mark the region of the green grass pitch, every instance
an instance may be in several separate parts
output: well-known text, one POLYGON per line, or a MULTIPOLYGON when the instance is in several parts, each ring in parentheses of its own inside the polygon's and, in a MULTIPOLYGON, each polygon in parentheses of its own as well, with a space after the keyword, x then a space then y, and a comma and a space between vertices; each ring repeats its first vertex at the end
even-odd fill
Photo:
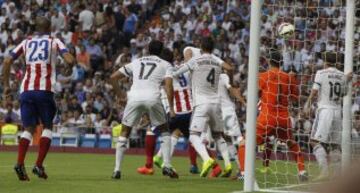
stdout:
MULTIPOLYGON (((240 191, 244 187, 242 182, 223 178, 213 179, 209 179, 201 178, 197 175, 192 175, 188 172, 189 162, 187 158, 183 157, 177 157, 173 158, 173 164, 176 168, 180 176, 179 180, 169 179, 161 175, 161 171, 157 169, 154 176, 143 176, 136 173, 136 169, 144 164, 145 156, 126 156, 123 165, 123 179, 119 181, 112 180, 110 177, 113 169, 114 155, 84 154, 50 153, 45 163, 49 179, 45 180, 39 179, 31 173, 31 168, 36 156, 36 153, 29 153, 27 157, 27 171, 31 180, 30 182, 19 182, 13 170, 13 166, 16 159, 16 153, 10 153, 0 152, 0 193, 214 193, 240 191)), ((297 183, 296 172, 296 166, 294 162, 287 162, 279 161, 272 163, 272 168, 277 170, 276 174, 265 175, 257 172, 257 177, 260 187, 266 187, 279 186, 297 183)), ((256 165, 261 165, 259 160, 256 165)))

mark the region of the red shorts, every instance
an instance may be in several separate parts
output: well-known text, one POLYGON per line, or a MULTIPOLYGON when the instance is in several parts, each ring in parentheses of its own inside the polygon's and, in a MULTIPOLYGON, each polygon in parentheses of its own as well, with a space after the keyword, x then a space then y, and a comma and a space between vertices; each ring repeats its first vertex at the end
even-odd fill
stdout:
POLYGON ((273 136, 282 141, 286 142, 286 140, 293 139, 291 127, 291 120, 288 115, 283 116, 279 115, 278 116, 274 116, 275 112, 274 114, 260 114, 257 119, 257 128, 256 132, 257 136, 257 144, 263 144, 266 139, 266 137, 273 136))

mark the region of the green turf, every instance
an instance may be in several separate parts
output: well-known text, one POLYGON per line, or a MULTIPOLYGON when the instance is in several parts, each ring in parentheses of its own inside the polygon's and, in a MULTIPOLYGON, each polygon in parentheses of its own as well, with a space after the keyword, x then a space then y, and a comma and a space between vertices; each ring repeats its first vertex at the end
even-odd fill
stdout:
MULTIPOLYGON (((28 164, 27 170, 31 179, 31 182, 19 182, 13 170, 13 165, 16 158, 16 153, 8 153, 0 152, 0 193, 124 193, 208 193, 230 192, 242 190, 242 182, 222 178, 214 179, 207 179, 201 178, 197 175, 190 175, 188 171, 188 159, 178 157, 173 159, 173 163, 180 175, 180 179, 176 180, 166 178, 161 175, 160 170, 157 170, 154 176, 143 176, 136 173, 136 168, 143 165, 144 161, 144 156, 126 156, 124 161, 123 170, 123 179, 120 181, 115 181, 110 178, 112 171, 114 158, 112 155, 80 154, 50 153, 47 158, 46 163, 46 167, 49 177, 46 181, 37 178, 30 173, 32 164, 28 164)), ((280 161, 276 163, 272 164, 273 169, 277 168, 279 172, 275 175, 264 175, 257 173, 258 182, 262 182, 266 179, 267 183, 259 183, 263 187, 269 187, 297 183, 296 173, 296 169, 293 162, 287 165, 280 161)), ((27 159, 27 163, 34 163, 36 154, 30 153, 27 159)))

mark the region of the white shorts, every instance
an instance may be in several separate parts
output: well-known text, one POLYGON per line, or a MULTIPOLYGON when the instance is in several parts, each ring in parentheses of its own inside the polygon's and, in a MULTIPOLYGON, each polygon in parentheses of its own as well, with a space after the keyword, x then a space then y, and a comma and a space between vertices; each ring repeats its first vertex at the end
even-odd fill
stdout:
POLYGON ((340 144, 341 142, 342 120, 342 113, 341 109, 337 109, 321 108, 317 110, 316 115, 311 134, 311 139, 324 143, 340 144))
POLYGON ((237 115, 235 109, 231 108, 222 108, 222 118, 224 125, 224 134, 228 136, 234 137, 241 136, 241 133, 237 115))
POLYGON ((212 103, 214 104, 202 104, 194 107, 190 128, 190 131, 201 132, 205 131, 209 126, 211 132, 223 132, 223 125, 222 121, 220 104, 212 103))
POLYGON ((122 124, 127 125, 125 126, 133 127, 138 124, 142 116, 147 113, 149 116, 150 121, 153 126, 158 126, 166 123, 167 121, 166 114, 163 106, 161 102, 162 101, 132 101, 128 102, 125 108, 124 113, 122 120, 122 124))

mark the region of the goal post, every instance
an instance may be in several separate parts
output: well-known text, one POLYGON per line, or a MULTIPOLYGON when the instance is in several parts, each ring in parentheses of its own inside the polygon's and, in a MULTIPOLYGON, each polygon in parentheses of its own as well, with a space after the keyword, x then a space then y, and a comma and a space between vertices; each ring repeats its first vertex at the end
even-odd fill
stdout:
POLYGON ((255 168, 256 130, 257 105, 258 101, 258 78, 260 51, 260 23, 262 0, 251 1, 250 32, 249 59, 248 81, 247 86, 248 90, 247 97, 246 128, 246 137, 245 164, 244 189, 245 192, 250 192, 254 191, 255 183, 255 168))
MULTIPOLYGON (((256 143, 256 123, 258 104, 258 76, 261 62, 260 58, 268 46, 276 44, 275 49, 281 50, 284 60, 289 59, 294 60, 293 65, 295 66, 296 55, 304 50, 308 49, 307 57, 311 58, 306 61, 310 61, 311 71, 306 71, 302 59, 302 63, 296 71, 300 82, 300 88, 301 98, 306 98, 309 94, 316 70, 320 69, 323 61, 319 53, 323 53, 329 50, 345 56, 344 61, 344 74, 352 72, 354 60, 355 0, 337 0, 333 1, 327 5, 321 4, 320 1, 305 1, 304 5, 309 7, 301 7, 298 3, 302 1, 295 1, 281 0, 277 1, 259 0, 251 0, 250 18, 249 51, 247 89, 245 159, 245 164, 244 185, 243 192, 303 192, 311 191, 311 187, 320 183, 313 180, 320 172, 310 145, 310 132, 303 140, 304 135, 296 133, 298 143, 306 144, 306 148, 301 149, 305 159, 305 168, 310 174, 310 180, 307 182, 300 182, 296 168, 299 167, 299 162, 296 164, 289 155, 293 153, 285 144, 273 139, 272 136, 266 136, 268 141, 270 139, 273 146, 271 159, 273 172, 271 175, 260 173, 258 168, 261 163, 261 154, 256 143), (297 31, 298 27, 295 23, 300 20, 304 20, 304 28, 299 30, 300 35, 296 34, 293 42, 282 39, 277 36, 277 26, 283 22, 293 23, 297 31), (330 20, 336 21, 338 26, 329 26, 340 31, 333 30, 337 32, 329 35, 326 26, 330 20), (333 15, 329 14, 327 18, 320 14, 321 10, 329 12, 333 11, 333 15), (268 31, 264 30, 264 20, 266 21, 264 14, 271 20, 271 25, 265 22, 265 27, 268 31), (269 45, 264 45, 264 37, 270 39, 269 45), (329 42, 329 47, 322 48, 323 45, 327 46, 329 42), (280 11, 283 15, 273 12, 280 11), (278 146, 285 146, 279 150, 278 146), (268 10, 264 12, 266 5, 268 10), (334 40, 331 36, 337 36, 334 40), (313 4, 307 2, 317 2, 313 4), (321 42, 317 46, 316 42, 321 42), (331 44, 335 41, 335 46, 331 44), (289 49, 288 55, 285 55, 288 50, 289 49), (310 45, 311 49, 306 47, 310 45), (278 21, 277 17, 281 17, 278 21)), ((341 144, 341 167, 342 171, 351 164, 352 153, 352 141, 351 137, 352 129, 352 85, 348 84, 347 93, 343 100, 343 109, 342 128, 341 135, 342 139, 341 144)), ((290 108, 296 108, 295 112, 299 113, 299 119, 309 119, 301 115, 303 102, 299 99, 299 106, 290 108)), ((310 125, 315 124, 313 119, 307 121, 310 125)))
MULTIPOLYGON (((352 115, 351 111, 352 103, 352 85, 351 82, 348 86, 347 93, 343 100, 343 116, 342 145, 342 170, 345 171, 345 168, 350 165, 351 157, 351 141, 352 119, 352 115)), ((347 0, 346 9, 346 19, 345 42, 345 52, 344 73, 346 74, 353 71, 353 67, 354 37, 354 28, 355 6, 355 0, 347 0)))

